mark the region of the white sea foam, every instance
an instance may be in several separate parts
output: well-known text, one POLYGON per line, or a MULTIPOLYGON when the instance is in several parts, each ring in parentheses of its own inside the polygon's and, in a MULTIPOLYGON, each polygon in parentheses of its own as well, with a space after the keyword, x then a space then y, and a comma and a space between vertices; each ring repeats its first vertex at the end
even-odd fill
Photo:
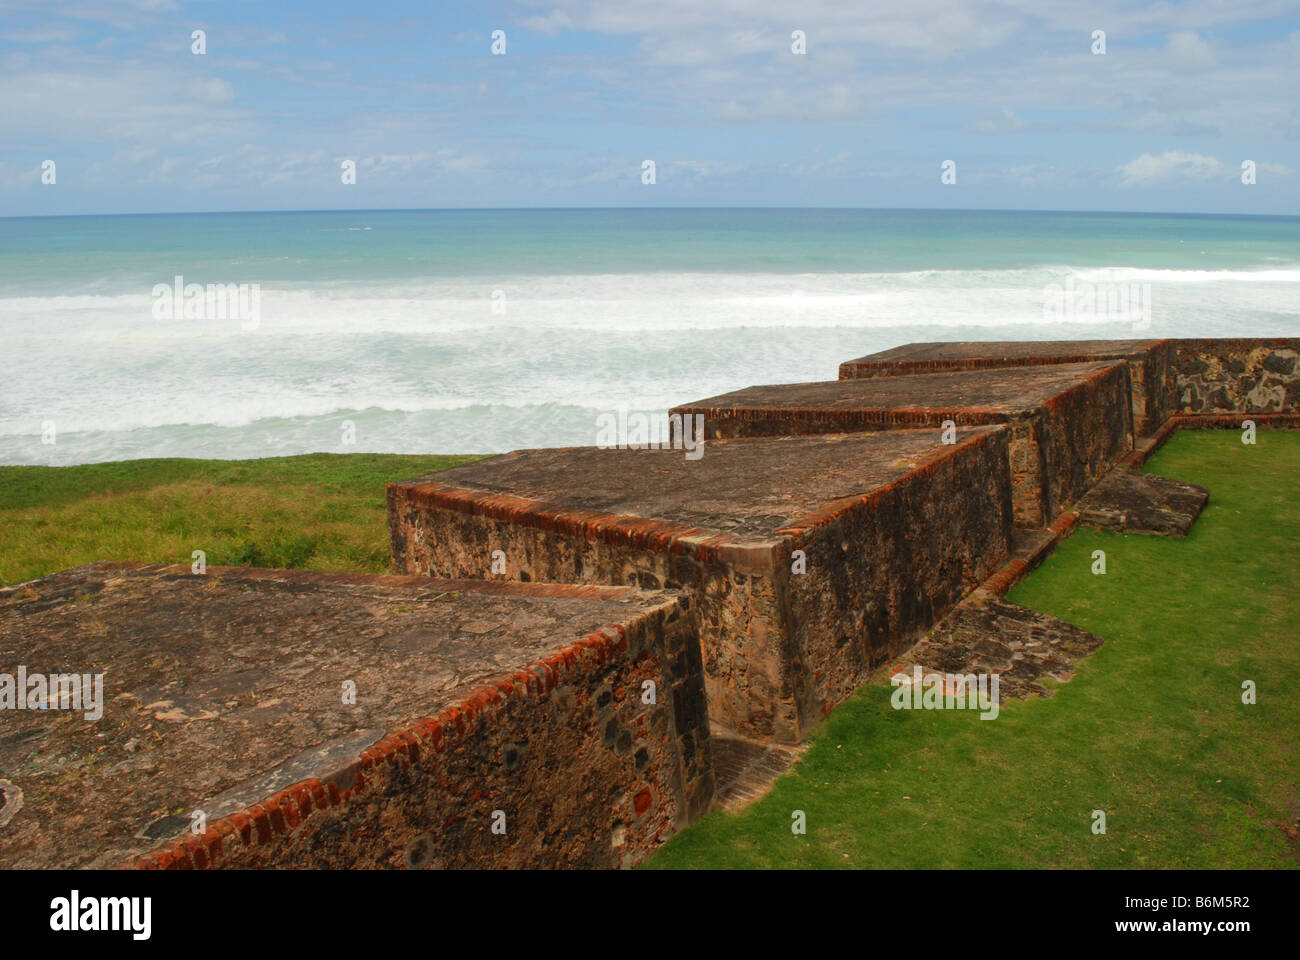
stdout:
POLYGON ((1109 282, 1113 283, 1144 282, 1175 284, 1239 283, 1272 284, 1300 284, 1300 267, 1260 270, 1192 270, 1148 269, 1124 267, 1102 268, 1072 270, 1077 280, 1094 283, 1109 282))
MULTIPOLYGON (((519 325, 552 328, 650 330, 726 328, 742 326, 828 326, 881 327, 923 322, 929 325, 970 326, 1041 322, 1043 287, 1072 275, 1078 283, 1145 282, 1165 286, 1225 284, 1244 308, 1288 310, 1300 270, 1210 271, 1045 267, 1028 270, 969 270, 844 274, 618 274, 447 280, 383 285, 361 284, 303 289, 261 286, 264 330, 373 334, 472 331, 519 325), (504 312, 493 313, 493 291, 504 297, 504 312)), ((138 294, 0 298, 0 320, 9 331, 33 324, 99 340, 123 335, 188 339, 201 335, 241 335, 235 324, 196 320, 161 323, 150 320, 150 293, 143 287, 138 294)), ((1176 288, 1166 294, 1179 300, 1176 288)))
POLYGON ((0 331, 8 347, 0 356, 0 462, 64 463, 138 456, 250 456, 339 448, 340 423, 355 420, 358 450, 477 452, 594 441, 594 416, 620 407, 650 411, 752 384, 834 378, 840 361, 913 340, 1133 336, 1129 325, 1098 323, 1083 315, 1052 325, 1043 320, 1044 289, 1071 276, 1078 283, 1151 283, 1153 324, 1142 336, 1294 335, 1300 327, 1299 268, 1283 263, 1265 270, 1161 270, 1051 266, 1014 270, 930 270, 899 273, 769 274, 662 273, 500 277, 371 283, 262 284, 260 328, 245 332, 237 321, 153 319, 149 284, 129 293, 0 299, 0 331), (57 425, 57 444, 39 443, 44 421, 57 425), (494 314, 492 293, 504 295, 504 312, 494 314))

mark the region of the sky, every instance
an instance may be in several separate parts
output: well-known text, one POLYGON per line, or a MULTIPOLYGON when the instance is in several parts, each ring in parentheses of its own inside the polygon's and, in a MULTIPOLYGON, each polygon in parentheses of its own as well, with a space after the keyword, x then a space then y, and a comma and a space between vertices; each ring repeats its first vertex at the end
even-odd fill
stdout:
POLYGON ((1300 4, 1276 0, 1201 0, 1180 3, 1053 0, 909 0, 904 4, 839 0, 536 0, 472 3, 197 0, 0 0, 0 216, 210 211, 477 207, 816 206, 1300 214, 1300 4), (1244 162, 1253 163, 1255 183, 1242 183, 1244 162), (348 161, 355 163, 355 183, 343 183, 348 161))

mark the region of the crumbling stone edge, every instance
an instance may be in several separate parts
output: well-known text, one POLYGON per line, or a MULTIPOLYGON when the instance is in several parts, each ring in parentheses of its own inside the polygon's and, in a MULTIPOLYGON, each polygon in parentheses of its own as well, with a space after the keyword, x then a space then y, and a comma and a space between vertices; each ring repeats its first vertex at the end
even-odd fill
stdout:
MULTIPOLYGON (((617 625, 607 627, 529 666, 503 674, 470 692, 463 700, 432 717, 421 718, 377 741, 325 780, 313 777, 292 785, 243 810, 208 823, 204 834, 186 836, 121 864, 119 868, 153 870, 202 870, 231 866, 232 855, 282 842, 315 815, 361 802, 378 793, 376 789, 393 772, 421 767, 424 775, 438 777, 439 760, 491 726, 503 715, 511 700, 537 700, 566 685, 598 672, 630 649, 625 629, 617 625)), ((394 576, 375 578, 401 583, 424 581, 423 577, 394 576)), ((649 805, 639 796, 633 800, 638 817, 649 805)), ((524 585, 544 594, 556 589, 551 585, 524 585)), ((682 816, 675 826, 686 826, 687 817, 682 816)))

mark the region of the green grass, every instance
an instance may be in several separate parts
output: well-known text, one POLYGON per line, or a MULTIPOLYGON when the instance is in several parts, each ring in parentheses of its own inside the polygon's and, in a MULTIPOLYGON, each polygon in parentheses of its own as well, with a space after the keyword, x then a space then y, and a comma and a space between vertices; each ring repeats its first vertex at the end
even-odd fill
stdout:
POLYGON ((1177 433, 1147 466, 1149 471, 1206 486, 1212 499, 1186 540, 1080 530, 1009 595, 1011 600, 1060 617, 1106 637, 1106 642, 1051 699, 1007 702, 993 722, 962 711, 893 711, 883 676, 862 689, 814 732, 808 752, 768 795, 737 815, 716 812, 671 840, 646 866, 653 868, 888 867, 1218 868, 1300 866, 1300 846, 1283 832, 1300 817, 1300 717, 1297 595, 1300 582, 1300 432, 1260 432, 1257 446, 1244 446, 1236 430, 1177 433), (1257 705, 1242 704, 1242 680, 1257 683, 1257 705), (1106 551, 1107 574, 1092 575, 1092 551, 1106 551), (1106 811, 1106 835, 1093 835, 1091 812, 1106 811), (790 831, 794 810, 807 814, 806 836, 790 831))
POLYGON ((238 461, 183 459, 138 460, 67 467, 0 467, 0 583, 20 582, 96 560, 190 563, 193 550, 204 550, 208 565, 246 565, 357 572, 387 572, 388 564, 385 483, 472 461, 470 456, 413 456, 370 454, 315 454, 302 456, 238 461))

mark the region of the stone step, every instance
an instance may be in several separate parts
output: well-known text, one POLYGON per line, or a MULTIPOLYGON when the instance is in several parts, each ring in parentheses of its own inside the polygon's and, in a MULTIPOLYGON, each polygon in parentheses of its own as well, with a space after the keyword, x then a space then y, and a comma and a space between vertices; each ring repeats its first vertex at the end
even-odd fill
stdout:
POLYGON ((999 676, 999 698, 1051 697, 1053 691, 1040 683, 1045 676, 1062 683, 1072 678, 1077 663, 1097 650, 1104 642, 1102 638, 1066 622, 981 591, 964 601, 903 657, 889 667, 896 686, 913 686, 918 672, 923 677, 936 675, 941 679, 935 685, 944 695, 967 696, 970 675, 999 676))
POLYGON ((575 448, 522 451, 389 486, 389 510, 394 570, 438 576, 497 576, 521 580, 679 587, 688 591, 699 620, 710 717, 745 738, 793 743, 986 577, 1006 557, 1012 522, 1005 427, 959 429, 955 445, 942 444, 938 431, 903 431, 823 437, 759 438, 704 443, 702 458, 691 461, 680 450, 575 448))
POLYGON ((4 868, 104 868, 133 863, 148 867, 611 867, 631 864, 709 809, 715 787, 695 625, 681 594, 616 587, 528 584, 212 567, 199 576, 186 566, 94 564, 0 590, 0 662, 36 675, 102 672, 98 719, 48 694, 24 709, 4 709, 0 761, 6 780, 0 863, 4 868), (192 811, 202 811, 207 831, 192 833, 192 811), (500 810, 505 833, 492 832, 500 810))
POLYGON ((1120 468, 1113 471, 1101 481, 1080 501, 1077 508, 1081 525, 1123 533, 1137 533, 1184 537, 1208 501, 1211 492, 1202 487, 1131 469, 1120 468))
POLYGON ((1082 362, 1123 361, 1129 365, 1132 385, 1132 421, 1135 434, 1141 437, 1154 431, 1172 412, 1172 399, 1167 383, 1169 370, 1169 339, 1130 339, 1126 340, 917 343, 904 345, 845 362, 839 368, 840 380, 861 379, 947 371, 1037 367, 1082 362))
POLYGON ((707 440, 762 436, 804 435, 909 428, 998 423, 1008 424, 1014 512, 1017 524, 1045 526, 1133 448, 1129 371, 1125 362, 1105 361, 1012 369, 960 370, 919 375, 752 387, 675 407, 671 413, 702 422, 707 440))
POLYGON ((715 807, 731 812, 736 812, 765 795, 779 777, 788 771, 801 754, 803 748, 769 743, 758 743, 740 738, 723 729, 715 727, 711 740, 717 781, 715 807))

